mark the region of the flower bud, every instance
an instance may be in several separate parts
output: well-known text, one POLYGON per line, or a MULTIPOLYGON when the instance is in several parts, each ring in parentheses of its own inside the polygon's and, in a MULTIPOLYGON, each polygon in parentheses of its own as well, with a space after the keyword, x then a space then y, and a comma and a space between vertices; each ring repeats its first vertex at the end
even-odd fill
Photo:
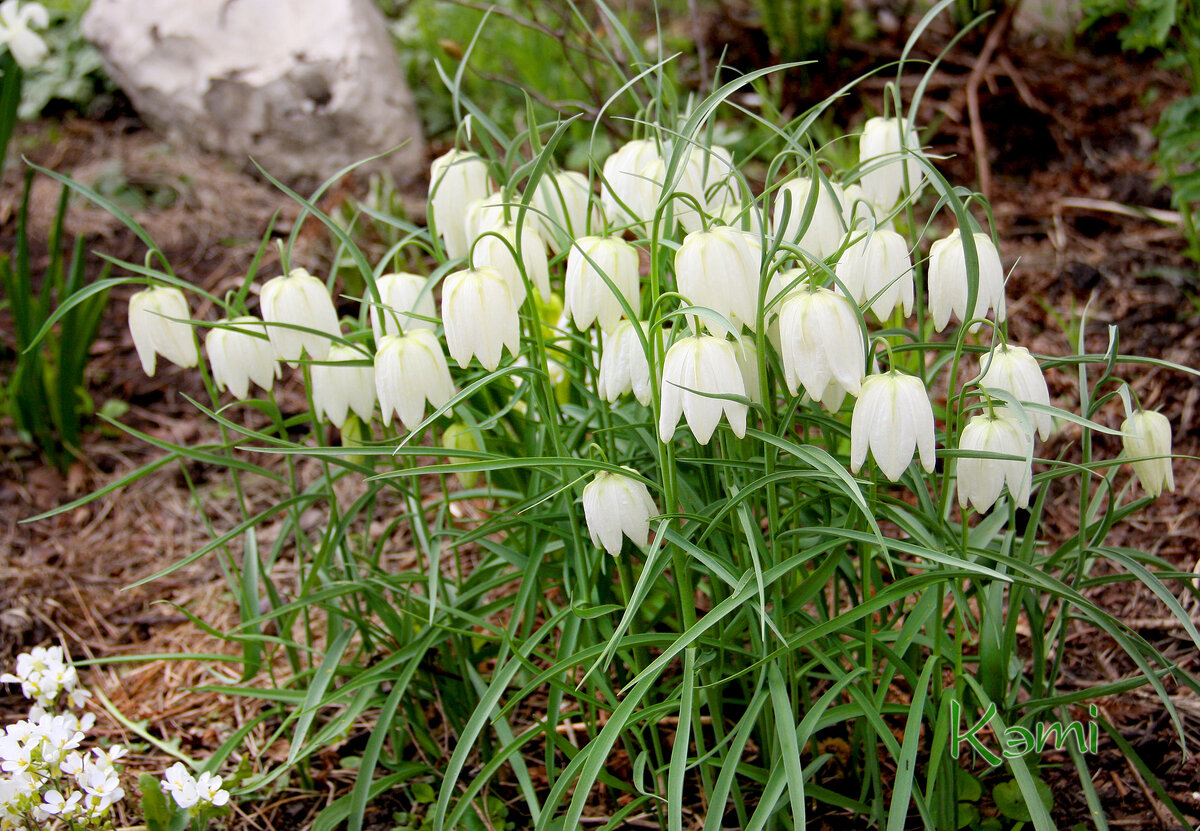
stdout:
POLYGON ((375 360, 375 383, 384 421, 390 420, 394 411, 407 430, 413 430, 423 421, 426 400, 435 408, 443 407, 454 395, 454 387, 440 343, 432 332, 422 329, 403 335, 389 335, 382 338, 375 360))
POLYGON ((611 331, 624 314, 616 289, 636 314, 640 313, 639 259, 637 249, 628 243, 615 237, 585 237, 575 241, 568 256, 565 280, 564 309, 571 317, 577 329, 584 331, 597 321, 604 332, 611 331), (604 276, 613 284, 611 289, 604 276))
POLYGON ((274 350, 269 341, 265 325, 256 317, 239 317, 231 321, 223 319, 218 322, 230 328, 212 328, 204 341, 212 371, 213 379, 219 389, 226 389, 238 399, 245 399, 249 392, 249 385, 252 381, 265 391, 271 391, 275 379, 280 373, 274 350))
MULTIPOLYGON (((1025 347, 1000 344, 981 360, 983 374, 979 382, 980 386, 1004 390, 1023 403, 1031 403, 1049 406, 1050 401, 1047 383, 1038 363, 1025 347)), ((1043 442, 1049 438, 1053 425, 1050 414, 1030 411, 1030 420, 1043 442)))
POLYGON ((815 180, 799 178, 788 181, 780 186, 775 196, 773 219, 774 232, 789 244, 794 244, 813 258, 824 259, 839 250, 846 233, 846 228, 843 222, 841 204, 844 200, 844 192, 840 186, 832 182, 816 181, 817 190, 810 220, 805 226, 804 218, 815 180))
POLYGON ((911 314, 914 301, 914 282, 912 264, 905 239, 893 230, 877 228, 844 250, 837 263, 835 273, 850 294, 851 299, 860 306, 869 301, 871 311, 880 322, 888 320, 899 303, 906 317, 911 314))
POLYGON ((635 469, 624 467, 632 476, 604 471, 598 472, 590 483, 584 487, 582 498, 586 522, 593 545, 604 548, 612 557, 620 554, 623 536, 627 536, 637 547, 645 549, 649 542, 649 519, 659 512, 645 484, 635 477, 639 475, 635 469))
POLYGON ((198 350, 192 330, 187 302, 179 288, 160 286, 143 290, 133 295, 129 300, 128 323, 141 364, 146 375, 153 377, 156 370, 156 355, 160 355, 178 366, 185 368, 197 367, 199 360, 198 350))
POLYGON ((1144 491, 1151 497, 1158 497, 1164 488, 1173 492, 1175 488, 1172 465, 1172 434, 1168 418, 1160 412, 1139 410, 1124 420, 1121 430, 1125 435, 1123 441, 1125 452, 1128 457, 1141 460, 1131 462, 1134 472, 1144 491))
POLYGON ((784 367, 786 386, 792 395, 797 394, 800 384, 813 400, 824 400, 831 385, 839 387, 847 393, 858 395, 865 373, 864 334, 858 318, 846 298, 828 289, 819 288, 814 291, 803 289, 789 294, 779 306, 780 352, 784 367))
POLYGON ((329 353, 331 338, 318 333, 322 331, 335 338, 340 337, 340 327, 332 299, 323 282, 302 268, 295 268, 287 275, 271 279, 263 285, 260 300, 263 318, 267 323, 285 325, 268 325, 268 336, 278 358, 294 365, 305 352, 311 360, 324 361, 329 353), (304 327, 318 332, 301 331, 290 326, 304 327))
POLYGON ((851 427, 851 471, 857 473, 862 466, 870 449, 881 472, 891 481, 898 481, 913 459, 914 450, 919 450, 922 466, 927 473, 932 473, 936 465, 934 418, 927 391, 919 378, 892 371, 867 377, 863 382, 853 411, 851 427))
POLYGON ((490 267, 455 272, 446 278, 442 296, 442 314, 447 345, 451 357, 464 369, 473 357, 477 357, 485 369, 492 372, 499 364, 503 348, 507 346, 511 354, 516 355, 520 347, 520 324, 517 306, 507 282, 499 272, 490 267))
POLYGON ((732 344, 725 340, 708 335, 681 338, 667 350, 662 371, 659 439, 665 443, 671 440, 681 414, 685 417, 690 430, 701 445, 708 443, 722 415, 726 416, 733 432, 739 438, 744 437, 746 430, 747 405, 741 402, 712 396, 746 396, 746 387, 732 344))
MULTIPOLYGON (((441 440, 442 447, 448 450, 463 450, 478 451, 482 449, 477 436, 477 431, 462 422, 454 422, 448 426, 443 433, 441 440)), ((455 475, 464 489, 472 489, 479 480, 479 471, 472 470, 460 472, 455 475)), ((447 454, 448 459, 456 458, 451 454, 447 454)))
POLYGON ((476 154, 453 149, 433 161, 430 172, 430 204, 437 231, 444 241, 447 255, 451 260, 467 256, 470 242, 465 224, 467 207, 471 202, 488 196, 490 188, 486 163, 476 154))
POLYGON ((415 329, 434 329, 436 324, 431 320, 425 320, 420 318, 436 318, 436 311, 432 291, 426 290, 427 278, 412 273, 393 273, 380 276, 376 281, 380 303, 369 302, 369 316, 377 347, 384 335, 389 334, 395 335, 415 329))
POLYGON ((920 145, 915 132, 905 119, 876 117, 866 121, 860 143, 859 161, 864 170, 860 181, 865 196, 881 210, 888 211, 895 205, 905 185, 905 171, 907 167, 908 185, 910 191, 916 191, 922 179, 922 165, 912 154, 920 154, 920 145))
MULTIPOLYGON (((747 234, 727 226, 716 226, 712 230, 688 233, 676 254, 675 269, 678 288, 690 304, 711 309, 724 317, 737 329, 744 327, 753 330, 756 324, 759 290, 760 252, 758 243, 747 234)), ((727 334, 726 327, 702 317, 707 328, 719 337, 727 334)))
MULTIPOLYGON (((978 288, 974 310, 970 315, 967 310, 969 278, 965 253, 959 229, 955 229, 947 238, 933 242, 931 247, 928 275, 929 308, 932 315, 936 331, 942 331, 948 323, 952 312, 961 321, 985 316, 989 308, 994 308, 997 323, 1005 317, 1004 272, 999 253, 988 234, 973 233, 978 263, 978 288)), ((971 325, 970 331, 975 332, 981 324, 971 325)))
POLYGON ((635 397, 642 406, 649 407, 652 399, 649 364, 642 343, 638 337, 638 327, 645 331, 645 324, 621 320, 606 337, 597 379, 597 392, 602 399, 610 403, 616 402, 621 395, 632 391, 635 397))
POLYGON ((326 418, 339 429, 343 426, 350 409, 365 422, 371 422, 376 400, 374 370, 365 355, 353 347, 341 344, 332 344, 325 359, 330 363, 313 363, 310 368, 312 384, 313 405, 316 419, 326 418))
POLYGON ((957 480, 959 504, 964 510, 969 502, 979 513, 985 513, 993 506, 1006 484, 1016 505, 1023 508, 1028 507, 1031 488, 1033 442, 1018 420, 1010 416, 977 415, 971 418, 961 432, 959 446, 962 451, 992 453, 1020 457, 1015 459, 974 458, 960 457, 957 462, 957 480))

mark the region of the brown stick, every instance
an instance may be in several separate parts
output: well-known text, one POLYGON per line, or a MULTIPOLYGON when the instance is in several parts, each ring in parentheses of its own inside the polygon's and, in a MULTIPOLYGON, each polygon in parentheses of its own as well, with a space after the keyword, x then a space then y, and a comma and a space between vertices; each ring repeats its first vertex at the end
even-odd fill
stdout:
POLYGON ((971 136, 976 158, 976 166, 980 190, 986 198, 990 199, 991 183, 990 163, 988 157, 988 149, 979 107, 979 87, 986 73, 991 57, 1000 43, 1021 0, 1015 0, 1007 5, 989 32, 982 50, 969 75, 967 86, 967 101, 971 136))

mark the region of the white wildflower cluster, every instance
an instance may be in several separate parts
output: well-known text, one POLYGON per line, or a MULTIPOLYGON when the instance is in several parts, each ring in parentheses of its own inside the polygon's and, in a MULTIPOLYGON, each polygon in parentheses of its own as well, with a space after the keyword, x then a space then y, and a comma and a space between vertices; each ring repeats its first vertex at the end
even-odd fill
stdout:
POLYGON ((19 684, 23 695, 33 702, 28 718, 7 726, 0 738, 0 829, 65 828, 106 828, 111 807, 125 796, 115 762, 127 753, 121 745, 84 751, 83 745, 95 719, 91 713, 76 714, 91 696, 79 683, 77 673, 66 658, 61 647, 36 648, 17 657, 16 672, 0 675, 0 683, 19 684), (63 699, 68 709, 57 709, 63 699))
MULTIPOLYGON (((964 416, 943 424, 960 460, 955 469, 960 504, 988 512, 1006 491, 1017 506, 1030 500, 1035 433, 1045 442, 1052 428, 1048 388, 1037 358, 1005 337, 1005 272, 992 235, 981 227, 956 228, 937 240, 917 237, 939 218, 911 222, 930 162, 922 151, 915 126, 901 118, 872 118, 862 128, 858 164, 848 171, 803 166, 754 193, 728 149, 669 131, 627 143, 586 172, 549 170, 523 192, 495 165, 470 150, 454 149, 432 162, 429 206, 432 245, 447 262, 432 275, 390 274, 375 277, 356 318, 344 330, 326 282, 298 268, 261 286, 261 320, 236 309, 208 335, 207 350, 217 384, 241 398, 252 382, 268 388, 284 363, 307 362, 316 417, 342 428, 353 413, 359 437, 378 419, 387 432, 397 418, 406 432, 423 425, 429 408, 446 409, 461 389, 477 389, 482 370, 521 386, 536 360, 563 401, 582 377, 598 398, 613 405, 631 395, 648 410, 662 444, 675 442, 681 417, 698 445, 709 445, 723 421, 733 438, 744 439, 754 424, 754 409, 780 387, 849 426, 849 468, 857 475, 870 457, 887 480, 900 481, 916 456, 927 474, 936 470, 938 427, 918 356, 894 357, 895 332, 907 327, 919 341, 959 320, 981 369, 968 388, 964 416), (456 385, 450 362, 472 377, 456 385), (569 378, 564 366, 584 367, 569 378)), ((597 477, 583 499, 594 540, 614 552, 622 533, 644 546, 654 505, 645 479, 614 467, 597 477)), ((185 367, 199 360, 178 289, 154 287, 133 299, 129 321, 148 372, 157 353, 185 367)), ((1126 424, 1136 474, 1151 495, 1170 485, 1169 430, 1147 415, 1126 424)))
POLYGON ((171 796, 179 808, 186 810, 196 815, 207 808, 220 807, 229 803, 230 795, 228 791, 222 788, 222 778, 205 771, 197 777, 192 776, 183 763, 177 762, 165 771, 161 788, 171 796))

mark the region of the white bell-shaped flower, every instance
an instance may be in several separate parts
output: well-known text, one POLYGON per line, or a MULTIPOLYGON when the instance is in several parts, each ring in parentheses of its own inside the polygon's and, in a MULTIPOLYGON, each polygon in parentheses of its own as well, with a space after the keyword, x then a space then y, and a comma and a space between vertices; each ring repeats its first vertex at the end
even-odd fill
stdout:
MULTIPOLYGON (((979 382, 980 386, 1004 390, 1021 402, 1049 406, 1050 401, 1047 383, 1037 361, 1025 347, 1001 344, 980 359, 983 374, 979 382)), ((1043 442, 1049 438, 1053 425, 1052 417, 1047 413, 1029 411, 1029 418, 1043 442)))
POLYGON ((370 422, 374 411, 376 400, 376 389, 373 366, 363 353, 353 347, 342 344, 332 344, 324 363, 313 363, 310 367, 313 403, 316 419, 326 418, 341 430, 351 409, 364 422, 370 422))
MULTIPOLYGON (((995 310, 996 322, 1002 322, 1005 316, 1004 273, 999 253, 989 236, 982 233, 973 233, 977 253, 978 269, 978 288, 974 311, 968 314, 967 306, 969 278, 965 252, 960 232, 957 228, 948 237, 934 242, 931 247, 928 274, 929 308, 937 331, 942 331, 948 323, 952 313, 961 321, 985 316, 989 308, 995 310)), ((969 330, 974 333, 981 325, 976 323, 969 330)))
POLYGON ((748 207, 740 202, 734 201, 718 208, 711 214, 715 223, 732 227, 747 233, 757 239, 761 239, 762 233, 762 217, 756 206, 752 205, 748 207))
POLYGON ((991 453, 1017 457, 1013 459, 980 458, 960 457, 957 461, 957 483, 959 504, 964 510, 969 502, 979 513, 985 513, 994 505, 1006 484, 1016 505, 1023 508, 1028 506, 1032 479, 1032 436, 1027 433, 1017 419, 1010 416, 982 414, 972 417, 961 432, 959 446, 962 451, 991 453))
POLYGON ((661 160, 656 142, 649 140, 635 140, 627 143, 610 155, 603 164, 602 179, 601 204, 608 222, 613 225, 628 225, 640 222, 644 217, 637 214, 637 196, 642 178, 642 173, 652 161, 661 160))
POLYGON ((914 285, 913 270, 907 244, 902 236, 889 229, 877 228, 848 247, 839 258, 835 272, 855 303, 861 305, 871 300, 870 309, 878 321, 888 320, 898 304, 906 317, 911 314, 914 301, 914 285))
POLYGON ((788 243, 793 244, 816 259, 824 259, 840 249, 847 230, 843 220, 841 205, 845 199, 844 190, 833 182, 816 181, 806 178, 798 178, 787 181, 779 187, 774 197, 773 224, 774 233, 788 243), (817 190, 810 220, 804 225, 806 209, 815 183, 817 190))
POLYGON ((287 275, 274 278, 266 282, 262 287, 260 303, 264 319, 268 324, 268 335, 279 359, 294 365, 305 352, 311 360, 323 361, 328 357, 331 340, 320 332, 340 338, 340 328, 337 315, 332 299, 323 282, 302 268, 295 268, 287 275), (292 326, 297 326, 318 331, 312 332, 300 331, 292 326))
POLYGON ((409 273, 389 273, 381 276, 375 281, 380 300, 378 304, 371 301, 369 292, 364 302, 369 303, 369 316, 376 344, 387 334, 395 335, 415 329, 434 329, 436 325, 433 320, 421 318, 436 318, 436 310, 432 292, 426 288, 428 281, 426 277, 409 273))
POLYGON ((649 518, 659 513, 645 483, 636 478, 639 474, 632 468, 624 467, 632 476, 600 470, 583 490, 582 499, 586 524, 593 544, 604 548, 612 557, 620 554, 623 536, 627 536, 637 547, 645 549, 649 542, 649 518))
MULTIPOLYGON (((689 233, 676 253, 675 270, 678 288, 690 304, 711 309, 729 320, 736 329, 743 326, 753 331, 756 325, 761 254, 757 241, 748 234, 726 226, 717 226, 710 230, 689 233)), ((724 327, 706 318, 702 318, 706 327, 716 335, 723 336, 727 333, 724 327)))
POLYGON ((498 367, 504 346, 515 356, 520 349, 520 321, 517 307, 507 281, 498 271, 489 266, 477 269, 455 272, 446 278, 442 295, 442 315, 449 354, 464 369, 475 356, 489 373, 498 367))
POLYGON ((896 203, 905 186, 905 172, 907 167, 908 185, 910 191, 916 191, 922 179, 922 165, 915 155, 920 153, 920 146, 915 132, 905 119, 876 117, 866 121, 860 142, 859 160, 864 169, 860 182, 867 199, 884 211, 889 211, 896 203))
POLYGON ((375 359, 375 383, 384 421, 390 420, 394 411, 406 429, 413 430, 423 421, 426 401, 435 408, 443 407, 453 396, 454 388, 447 363, 439 341, 432 332, 423 329, 412 331, 404 335, 387 335, 381 341, 375 359))
POLYGON ((475 268, 489 266, 499 271, 508 283, 515 302, 519 306, 524 302, 526 295, 526 277, 535 286, 544 301, 548 301, 550 296, 549 270, 545 242, 534 226, 531 213, 522 226, 518 241, 517 226, 509 224, 499 226, 481 235, 473 244, 471 258, 475 268))
POLYGON ((569 314, 578 330, 584 331, 597 321, 604 332, 611 331, 624 314, 618 295, 613 292, 614 287, 631 307, 635 314, 640 313, 640 290, 639 259, 637 249, 623 240, 613 237, 585 237, 575 241, 568 255, 565 279, 564 306, 565 314, 569 314), (608 285, 601 275, 607 277, 613 288, 608 285))
POLYGON ((6 45, 17 64, 24 70, 29 70, 41 64, 49 54, 49 46, 33 29, 46 29, 49 24, 49 16, 47 10, 42 4, 35 2, 20 3, 19 0, 4 0, 0 5, 0 45, 6 45))
POLYGON ((754 404, 763 404, 762 399, 760 382, 761 378, 758 359, 759 353, 753 340, 747 336, 733 342, 732 346, 739 370, 742 376, 747 398, 754 404))
POLYGON ((430 195, 429 199, 436 228, 444 243, 447 255, 451 260, 467 256, 472 238, 468 236, 466 224, 467 208, 473 201, 487 197, 491 191, 486 163, 477 154, 452 149, 432 162, 430 172, 430 195))
POLYGON ((274 349, 268 339, 265 325, 256 317, 242 316, 229 321, 222 319, 219 323, 227 327, 216 327, 211 329, 205 340, 205 346, 212 372, 213 379, 218 388, 227 390, 238 399, 245 399, 248 395, 251 380, 265 391, 271 390, 280 372, 274 349))
POLYGON ((642 406, 650 406, 652 395, 649 363, 638 334, 639 326, 645 332, 645 324, 622 319, 606 336, 597 378, 597 392, 602 399, 611 403, 616 402, 621 395, 632 392, 642 406))
POLYGON ((914 451, 919 451, 922 466, 927 473, 932 473, 936 464, 934 418, 927 392, 919 378, 893 371, 883 374, 871 375, 864 380, 852 414, 851 433, 851 471, 857 473, 865 462, 869 449, 881 471, 891 481, 897 481, 913 459, 914 451))
POLYGON ((152 377, 156 370, 156 356, 160 355, 180 367, 191 368, 198 366, 199 356, 195 338, 193 334, 187 302, 181 290, 174 287, 160 286, 143 290, 133 295, 129 300, 128 322, 136 350, 145 373, 152 377))
POLYGON ((709 335, 683 337, 672 345, 666 353, 662 370, 659 439, 665 443, 671 441, 681 414, 685 417, 690 430, 701 445, 708 443, 722 415, 726 416, 733 432, 739 439, 745 436, 748 404, 715 396, 746 396, 746 388, 733 346, 729 341, 709 335))
POLYGON ((534 190, 530 205, 537 210, 538 214, 530 214, 553 253, 565 250, 572 240, 601 230, 599 211, 593 202, 591 189, 587 177, 575 171, 563 171, 543 176, 534 190))
POLYGON ((739 202, 740 198, 736 167, 728 149, 717 144, 707 148, 693 146, 689 151, 689 163, 699 166, 703 198, 701 202, 707 214, 716 216, 739 202))
POLYGON ((780 352, 784 367, 785 383, 790 393, 796 395, 801 385, 813 400, 825 400, 830 385, 838 386, 847 393, 858 396, 865 373, 864 334, 858 317, 846 298, 826 288, 819 288, 813 291, 805 289, 791 293, 780 303, 779 324, 780 352))
POLYGON ((503 194, 498 191, 481 198, 474 200, 467 205, 465 217, 466 236, 468 249, 484 234, 506 224, 511 211, 517 210, 509 205, 503 194))
POLYGON ((1122 424, 1124 450, 1127 456, 1138 461, 1131 461, 1134 472, 1144 491, 1151 497, 1158 497, 1164 488, 1173 492, 1175 488, 1172 465, 1172 433, 1169 419, 1160 412, 1139 410, 1125 419, 1122 424))

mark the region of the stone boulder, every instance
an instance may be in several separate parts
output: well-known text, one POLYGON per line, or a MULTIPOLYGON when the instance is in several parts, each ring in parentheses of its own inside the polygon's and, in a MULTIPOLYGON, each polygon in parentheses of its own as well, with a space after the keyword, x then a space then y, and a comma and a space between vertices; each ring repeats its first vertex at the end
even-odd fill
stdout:
POLYGON ((309 187, 351 163, 403 146, 364 169, 389 171, 402 186, 419 179, 425 172, 425 148, 415 104, 400 69, 385 22, 371 0, 93 0, 83 20, 83 33, 100 50, 108 71, 146 121, 171 140, 219 153, 247 167, 251 157, 274 176, 296 186, 309 187))

